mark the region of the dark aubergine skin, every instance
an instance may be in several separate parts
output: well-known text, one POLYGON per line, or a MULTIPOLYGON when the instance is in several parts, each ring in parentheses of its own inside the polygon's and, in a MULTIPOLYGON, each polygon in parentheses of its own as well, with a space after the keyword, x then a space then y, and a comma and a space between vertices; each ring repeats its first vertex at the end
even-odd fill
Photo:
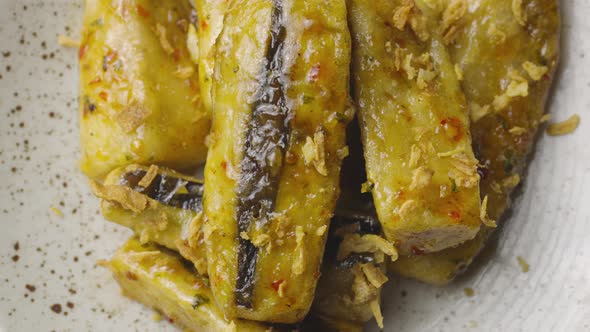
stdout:
POLYGON ((225 14, 223 31, 217 40, 213 89, 213 118, 205 176, 204 213, 207 217, 203 225, 211 287, 215 300, 229 319, 242 318, 279 323, 294 323, 302 320, 309 310, 319 275, 321 260, 327 236, 327 229, 339 192, 338 180, 344 149, 346 125, 354 115, 348 94, 350 54, 350 35, 347 28, 345 0, 234 0, 225 14))
POLYGON ((345 269, 350 269, 357 263, 363 263, 374 262, 373 254, 369 253, 351 253, 347 258, 337 262, 336 255, 341 242, 341 239, 334 234, 339 228, 352 225, 356 226, 355 232, 361 235, 371 234, 378 235, 382 235, 382 228, 376 216, 372 215, 355 214, 349 215, 339 215, 337 211, 331 222, 331 228, 324 258, 324 261, 331 263, 334 262, 338 268, 345 269))
POLYGON ((166 174, 157 174, 147 187, 140 186, 139 183, 147 173, 144 169, 136 169, 123 175, 121 184, 129 187, 135 191, 143 194, 163 204, 174 207, 198 212, 202 211, 202 206, 203 184, 182 179, 166 174), (184 193, 180 194, 176 193, 183 186, 188 193, 184 193))
POLYGON ((139 237, 142 243, 153 242, 179 252, 186 258, 192 261, 200 274, 207 275, 207 268, 205 259, 195 259, 195 257, 205 257, 202 235, 200 231, 203 189, 204 185, 202 181, 196 178, 184 175, 168 168, 133 164, 128 166, 115 169, 107 176, 103 184, 91 183, 95 194, 102 199, 101 204, 101 211, 104 217, 108 220, 130 229, 139 237), (194 248, 188 246, 188 239, 190 235, 194 248))
POLYGON ((344 211, 336 211, 336 215, 332 219, 325 252, 321 277, 319 281, 312 312, 324 317, 356 323, 365 323, 373 317, 373 313, 370 307, 370 300, 380 301, 381 293, 381 288, 373 289, 371 297, 357 302, 349 300, 355 297, 355 283, 354 270, 357 264, 372 264, 385 273, 386 261, 377 261, 374 254, 369 252, 352 253, 342 260, 337 260, 337 254, 342 241, 342 234, 338 234, 344 229, 362 236, 367 234, 382 235, 382 229, 373 208, 369 210, 362 209, 355 212, 350 210, 344 211))
POLYGON ((252 308, 251 302, 254 286, 257 257, 257 249, 249 240, 241 238, 239 234, 249 231, 253 220, 263 225, 268 223, 269 214, 273 212, 281 170, 282 160, 287 146, 289 131, 289 110, 286 103, 282 77, 283 67, 283 44, 286 32, 282 22, 282 0, 274 0, 268 49, 266 55, 266 62, 261 74, 261 84, 256 100, 253 105, 252 119, 249 125, 243 158, 240 164, 241 170, 237 188, 238 203, 237 207, 238 233, 238 271, 236 283, 236 305, 245 308, 252 308), (276 159, 277 154, 280 161, 277 165, 268 162, 276 159))
MULTIPOLYGON (((130 187, 135 191, 143 194, 166 205, 198 212, 202 211, 202 205, 203 187, 202 183, 192 182, 164 174, 157 174, 147 187, 143 187, 138 184, 147 172, 141 169, 136 170, 123 174, 121 184, 130 187), (186 194, 174 194, 182 185, 190 192, 186 194)), ((353 253, 344 260, 337 262, 336 255, 341 239, 333 235, 336 229, 354 224, 359 235, 372 234, 380 235, 382 231, 380 224, 374 213, 370 214, 362 211, 338 213, 332 218, 329 238, 324 260, 328 262, 336 262, 337 266, 345 273, 356 263, 365 263, 374 261, 372 254, 362 253, 353 253)), ((247 270, 241 270, 237 281, 236 294, 236 303, 247 308, 252 294, 252 288, 254 280, 254 275, 257 250, 250 241, 240 239, 240 258, 245 263, 247 270)))
MULTIPOLYGON (((143 194, 166 205, 197 212, 202 211, 203 184, 184 180, 167 174, 158 174, 147 187, 143 187, 138 184, 147 172, 141 169, 137 169, 122 175, 121 184, 127 186, 135 191, 143 194), (180 186, 185 186, 189 194, 174 194, 180 186)), ((324 258, 325 261, 336 265, 341 273, 346 274, 350 273, 349 269, 357 263, 366 263, 375 261, 371 253, 353 253, 341 261, 336 261, 336 255, 341 239, 334 234, 336 230, 353 224, 357 233, 361 235, 370 234, 378 235, 382 233, 381 225, 374 214, 374 209, 371 205, 369 209, 354 207, 353 209, 339 212, 332 218, 329 238, 324 258)), ((241 281, 244 288, 240 289, 236 286, 236 301, 238 305, 247 305, 237 300, 250 298, 253 283, 257 250, 250 242, 243 240, 255 250, 250 251, 246 248, 240 247, 241 253, 252 254, 253 258, 252 270, 246 271, 246 277, 238 279, 238 286, 241 281), (250 290, 250 294, 243 291, 250 290), (250 285, 249 289, 245 287, 250 285)), ((242 259, 252 258, 247 256, 242 259)))

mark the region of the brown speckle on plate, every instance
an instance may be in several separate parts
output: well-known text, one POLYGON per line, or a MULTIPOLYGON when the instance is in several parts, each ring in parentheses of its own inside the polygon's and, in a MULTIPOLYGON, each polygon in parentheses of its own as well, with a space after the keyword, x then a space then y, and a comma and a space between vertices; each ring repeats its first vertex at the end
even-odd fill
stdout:
POLYGON ((59 304, 54 304, 50 307, 53 312, 58 314, 61 313, 62 309, 62 306, 59 304))

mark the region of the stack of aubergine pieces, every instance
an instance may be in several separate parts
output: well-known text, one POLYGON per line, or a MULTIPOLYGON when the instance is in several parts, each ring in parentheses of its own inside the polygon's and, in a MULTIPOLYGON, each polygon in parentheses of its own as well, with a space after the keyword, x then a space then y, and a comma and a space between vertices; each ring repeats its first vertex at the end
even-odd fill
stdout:
POLYGON ((441 286, 466 269, 484 246, 510 202, 510 195, 518 184, 544 112, 545 101, 557 62, 559 17, 557 0, 195 0, 192 4, 185 0, 87 0, 80 50, 80 110, 82 165, 106 218, 135 232, 107 264, 126 295, 158 311, 182 328, 191 331, 292 331, 358 331, 373 317, 382 329, 381 289, 388 280, 387 271, 441 286), (204 181, 194 176, 205 159, 204 181))

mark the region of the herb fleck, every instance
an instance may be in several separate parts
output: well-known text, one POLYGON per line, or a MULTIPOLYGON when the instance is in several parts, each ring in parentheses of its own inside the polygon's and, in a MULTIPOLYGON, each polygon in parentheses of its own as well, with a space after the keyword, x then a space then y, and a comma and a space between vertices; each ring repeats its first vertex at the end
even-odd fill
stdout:
POLYGON ((203 296, 203 295, 198 294, 194 296, 192 303, 192 308, 195 309, 199 306, 201 305, 209 302, 209 300, 208 298, 203 296))
POLYGON ((312 96, 304 95, 303 98, 303 102, 304 104, 308 104, 314 101, 315 98, 312 96))
POLYGON ((103 19, 101 18, 94 20, 90 25, 94 27, 99 27, 103 25, 103 19))
POLYGON ((336 114, 336 118, 339 123, 347 123, 349 119, 348 118, 344 113, 338 112, 336 114))
POLYGON ((514 153, 510 150, 507 150, 504 154, 504 171, 507 173, 511 173, 514 167, 513 154, 514 153))
POLYGON ((368 182, 364 182, 361 186, 361 193, 366 193, 371 192, 374 188, 375 185, 374 184, 372 181, 366 181, 368 182))
POLYGON ((457 193, 459 191, 456 183, 454 179, 453 178, 449 178, 449 179, 451 183, 451 190, 453 193, 457 193))

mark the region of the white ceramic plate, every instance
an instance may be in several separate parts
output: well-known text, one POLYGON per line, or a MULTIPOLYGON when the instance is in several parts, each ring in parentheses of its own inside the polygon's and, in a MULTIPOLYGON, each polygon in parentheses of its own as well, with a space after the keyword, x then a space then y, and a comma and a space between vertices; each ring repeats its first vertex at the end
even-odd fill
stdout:
MULTIPOLYGON (((151 311, 121 296, 118 287, 105 269, 94 265, 98 259, 108 258, 131 232, 106 222, 98 213, 98 201, 91 196, 87 183, 76 165, 78 151, 77 104, 77 50, 58 47, 57 36, 61 34, 77 37, 82 13, 82 1, 60 0, 0 0, 0 331, 176 331, 168 322, 154 322, 151 311), (52 208, 62 211, 63 217, 53 213, 52 208)), ((498 238, 497 249, 473 267, 468 274, 447 287, 437 288, 394 278, 385 291, 385 322, 387 331, 590 331, 590 130, 590 0, 563 0, 563 23, 562 62, 549 108, 555 119, 562 120, 574 113, 582 115, 581 125, 574 134, 558 138, 543 136, 539 142, 524 185, 524 192, 517 201, 512 214, 498 238), (517 262, 516 256, 523 256, 530 264, 530 271, 523 274, 517 262), (469 286, 476 295, 468 298, 463 292, 469 286)))

